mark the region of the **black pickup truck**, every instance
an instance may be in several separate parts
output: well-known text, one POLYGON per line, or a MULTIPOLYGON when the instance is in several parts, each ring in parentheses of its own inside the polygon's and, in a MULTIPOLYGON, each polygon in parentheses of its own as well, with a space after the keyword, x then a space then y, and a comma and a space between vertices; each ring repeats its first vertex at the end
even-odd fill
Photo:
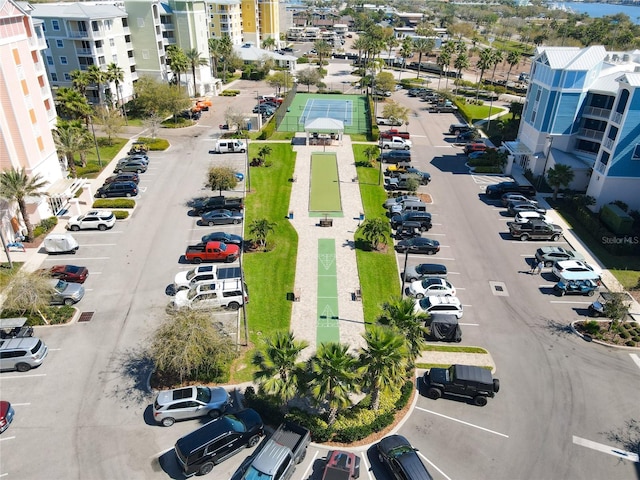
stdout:
POLYGON ((210 211, 220 209, 226 209, 232 211, 241 211, 244 207, 244 199, 240 197, 213 196, 214 197, 209 197, 197 199, 191 203, 191 208, 193 215, 198 216, 210 211))

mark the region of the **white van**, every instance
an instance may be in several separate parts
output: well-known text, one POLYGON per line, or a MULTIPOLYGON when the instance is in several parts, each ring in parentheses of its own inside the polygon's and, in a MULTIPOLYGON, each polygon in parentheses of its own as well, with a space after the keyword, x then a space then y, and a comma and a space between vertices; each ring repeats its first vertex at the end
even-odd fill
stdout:
POLYGON ((217 153, 236 153, 234 152, 246 153, 247 147, 244 141, 237 139, 218 139, 214 147, 210 152, 217 153))
POLYGON ((215 283, 201 284, 195 285, 187 290, 177 292, 169 307, 175 309, 185 308, 196 309, 203 309, 226 308, 233 310, 239 309, 241 305, 248 302, 248 292, 247 285, 242 283, 241 279, 217 281, 215 283))
POLYGON ((50 254, 75 253, 79 248, 79 244, 72 235, 65 233, 61 234, 50 234, 44 239, 43 244, 46 253, 50 254))

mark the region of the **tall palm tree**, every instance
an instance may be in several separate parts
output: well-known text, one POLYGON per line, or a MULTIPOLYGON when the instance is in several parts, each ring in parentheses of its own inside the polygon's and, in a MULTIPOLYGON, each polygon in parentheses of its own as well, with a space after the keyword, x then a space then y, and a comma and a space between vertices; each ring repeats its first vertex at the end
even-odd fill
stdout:
POLYGON ((492 82, 496 81, 495 80, 495 75, 498 64, 503 61, 504 53, 503 51, 497 49, 493 49, 495 50, 492 50, 492 65, 493 69, 492 74, 492 82))
POLYGON ((103 99, 102 98, 101 84, 105 81, 105 73, 96 65, 90 65, 87 70, 88 77, 91 85, 95 85, 98 95, 98 103, 102 104, 103 99))
POLYGON ((433 50, 434 46, 434 41, 429 38, 424 38, 418 37, 413 40, 414 46, 414 50, 419 54, 418 63, 417 79, 419 77, 421 69, 421 61, 424 54, 429 54, 433 50))
POLYGON ((218 70, 218 59, 221 55, 220 50, 221 41, 217 38, 208 38, 208 47, 210 60, 210 64, 212 72, 212 77, 217 78, 218 70))
POLYGON ((231 40, 229 36, 222 36, 220 43, 220 53, 223 59, 223 82, 227 82, 227 70, 229 59, 231 55, 233 50, 233 46, 231 40))
POLYGON ((480 70, 479 78, 476 89, 476 104, 479 97, 479 90, 482 83, 483 76, 485 71, 490 68, 493 64, 493 55, 491 49, 485 49, 480 52, 479 58, 476 64, 476 68, 480 70))
POLYGON ((319 69, 322 77, 323 63, 324 59, 329 57, 331 55, 332 49, 331 45, 327 41, 323 40, 318 41, 314 42, 314 47, 317 53, 319 61, 319 69))
POLYGON ((404 37, 403 41, 401 46, 400 55, 402 59, 402 64, 401 68, 399 72, 398 80, 399 82, 403 70, 406 69, 406 60, 413 55, 413 40, 409 37, 404 37))
POLYGON ((407 354, 408 355, 405 339, 393 329, 384 326, 374 325, 367 330, 364 336, 367 346, 361 350, 359 355, 360 363, 364 369, 363 384, 371 392, 371 407, 376 412, 380 406, 380 395, 383 391, 397 388, 405 378, 407 354))
POLYGON ((365 221, 358 229, 362 235, 370 244, 372 249, 377 250, 380 244, 386 240, 389 234, 389 224, 384 219, 377 217, 365 220, 365 221))
POLYGON ((377 319, 378 323, 395 328, 403 335, 406 340, 410 363, 413 363, 421 354, 425 346, 425 334, 429 332, 424 325, 429 315, 421 312, 415 313, 415 306, 416 300, 410 297, 385 302, 382 306, 383 313, 377 319))
POLYGON ((296 364, 298 356, 302 350, 309 345, 304 341, 296 341, 292 332, 279 331, 265 341, 263 349, 256 352, 252 360, 253 365, 258 368, 254 375, 254 380, 258 383, 260 391, 275 396, 281 401, 285 403, 292 399, 297 393, 300 373, 296 364))
POLYGON ((65 87, 62 87, 57 90, 55 100, 56 105, 59 115, 68 119, 87 119, 91 114, 93 110, 86 97, 78 91, 74 89, 65 87))
POLYGON ((92 139, 89 133, 78 120, 70 122, 59 122, 57 128, 52 132, 57 151, 59 155, 63 155, 67 160, 68 167, 73 178, 77 178, 77 174, 75 162, 75 155, 78 153, 86 152, 92 148, 92 139))
POLYGON ((447 72, 445 85, 445 89, 448 90, 448 85, 449 77, 448 73, 453 57, 456 52, 456 46, 454 42, 448 41, 443 46, 441 49, 442 64, 446 69, 447 72))
POLYGON ((41 190, 48 182, 42 178, 39 174, 29 177, 26 173, 24 167, 19 170, 12 167, 10 170, 4 170, 0 175, 0 197, 4 198, 9 201, 13 201, 17 202, 23 221, 27 230, 27 241, 33 240, 33 227, 30 221, 25 200, 26 197, 40 197, 46 194, 41 190))
POLYGON ((556 201, 559 191, 562 186, 568 186, 574 178, 574 172, 571 166, 563 164, 556 164, 546 172, 548 184, 554 189, 553 194, 553 201, 556 201))
POLYGON ((276 42, 274 38, 273 37, 269 37, 262 41, 262 48, 266 50, 272 50, 275 48, 276 42))
POLYGON ((120 91, 119 87, 121 83, 124 79, 124 70, 115 63, 113 62, 108 65, 105 73, 105 77, 108 82, 113 82, 115 86, 117 101, 119 107, 124 109, 120 96, 120 91))
POLYGON ((72 87, 82 94, 82 95, 86 95, 86 89, 91 82, 87 73, 81 70, 74 70, 69 73, 72 83, 72 87))
POLYGON ((521 59, 521 53, 517 51, 513 50, 507 54, 507 56, 506 60, 509 65, 509 68, 507 74, 507 84, 508 84, 511 71, 514 66, 518 65, 521 59))
POLYGON ((271 222, 266 218, 262 218, 253 220, 249 226, 249 232, 263 248, 266 246, 266 240, 269 233, 274 231, 277 223, 271 222))
POLYGON ((192 74, 194 88, 193 95, 197 97, 196 80, 196 67, 208 65, 207 59, 201 57, 201 53, 197 51, 196 47, 184 52, 190 66, 192 74))
MULTIPOLYGON (((454 62, 454 68, 456 68, 457 72, 456 78, 458 79, 461 78, 461 70, 469 68, 470 64, 469 58, 466 52, 462 52, 464 53, 459 53, 454 62)), ((457 93, 457 87, 455 93, 453 94, 457 93)))
POLYGON ((175 45, 170 45, 167 49, 167 54, 169 66, 175 77, 176 81, 176 85, 180 88, 181 84, 181 75, 187 72, 189 67, 188 60, 183 50, 175 45))
POLYGON ((349 395, 358 390, 359 379, 357 358, 348 352, 349 346, 337 343, 325 343, 319 345, 314 357, 310 359, 309 364, 312 377, 309 383, 309 388, 314 400, 318 404, 326 403, 329 407, 328 424, 332 425, 335 421, 339 410, 348 407, 352 404, 349 395))

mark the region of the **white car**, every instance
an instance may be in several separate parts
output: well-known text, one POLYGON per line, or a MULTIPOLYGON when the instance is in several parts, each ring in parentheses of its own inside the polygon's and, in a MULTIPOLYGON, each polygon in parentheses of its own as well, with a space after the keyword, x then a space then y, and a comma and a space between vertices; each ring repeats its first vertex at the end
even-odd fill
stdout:
POLYGON ((416 301, 414 309, 414 313, 445 314, 455 315, 459 320, 463 315, 463 307, 459 299, 453 296, 428 296, 416 301))
POLYGON ((526 211, 524 212, 518 212, 515 217, 515 223, 526 223, 533 219, 539 219, 543 220, 548 223, 553 223, 551 219, 547 215, 534 211, 526 211))
POLYGON ((582 261, 572 260, 567 260, 565 261, 556 261, 552 268, 552 273, 559 279, 568 281, 571 280, 592 280, 599 283, 602 272, 599 268, 582 261))
POLYGON ((248 302, 248 295, 246 285, 243 286, 241 280, 237 279, 236 281, 232 281, 209 283, 195 285, 187 290, 182 290, 177 292, 173 300, 169 303, 169 308, 174 309, 188 308, 191 309, 203 309, 226 308, 233 310, 238 310, 243 304, 248 302))
POLYGON ((87 229, 97 229, 103 231, 111 228, 115 225, 116 219, 114 213, 109 210, 92 210, 83 215, 74 216, 70 218, 66 227, 69 230, 75 231, 87 229))
POLYGON ((426 296, 456 296, 456 289, 446 280, 438 277, 427 277, 425 278, 411 283, 407 290, 408 295, 421 299, 426 296))

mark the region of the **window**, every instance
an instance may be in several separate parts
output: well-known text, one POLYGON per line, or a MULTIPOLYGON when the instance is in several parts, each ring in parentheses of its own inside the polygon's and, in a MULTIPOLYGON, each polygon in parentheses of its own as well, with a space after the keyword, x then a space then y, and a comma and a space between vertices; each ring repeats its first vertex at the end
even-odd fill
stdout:
POLYGON ((55 73, 51 73, 51 78, 52 82, 56 82, 58 81, 57 74, 55 73))
POLYGON ((61 56, 60 59, 60 63, 63 65, 67 65, 68 63, 67 57, 65 56, 61 56))
POLYGON ((111 47, 115 47, 115 39, 113 38, 109 38, 109 43, 111 47))
POLYGON ((608 133, 607 137, 612 140, 615 140, 617 136, 618 130, 618 128, 614 126, 611 126, 608 133))
POLYGON ((602 165, 607 165, 609 161, 610 158, 610 154, 608 152, 604 151, 601 157, 600 161, 602 165))
POLYGON ((636 144, 636 145, 633 152, 632 159, 636 160, 640 159, 640 144, 636 144))
POLYGON ((50 47, 49 40, 47 39, 45 39, 46 45, 48 50, 50 47))
POLYGON ((92 21, 91 23, 92 31, 97 32, 99 31, 99 26, 97 21, 92 21))
POLYGON ((58 39, 57 38, 56 43, 57 48, 64 48, 64 44, 63 40, 58 39))
POLYGON ((71 78, 69 73, 64 73, 64 77, 65 81, 71 81, 71 78))
POLYGON ((537 103, 540 99, 541 94, 541 90, 539 88, 536 93, 536 97, 535 100, 537 103))
POLYGON ((629 91, 625 89, 623 89, 620 94, 620 96, 617 107, 616 108, 616 112, 620 114, 624 113, 629 97, 629 91))
POLYGON ((117 54, 113 54, 115 55, 112 55, 112 62, 117 64, 118 62, 117 58, 117 54))
POLYGON ((57 20, 52 20, 52 27, 54 31, 59 31, 60 29, 59 21, 57 20))
POLYGON ((53 57, 51 56, 46 56, 46 60, 48 65, 54 65, 53 57))

